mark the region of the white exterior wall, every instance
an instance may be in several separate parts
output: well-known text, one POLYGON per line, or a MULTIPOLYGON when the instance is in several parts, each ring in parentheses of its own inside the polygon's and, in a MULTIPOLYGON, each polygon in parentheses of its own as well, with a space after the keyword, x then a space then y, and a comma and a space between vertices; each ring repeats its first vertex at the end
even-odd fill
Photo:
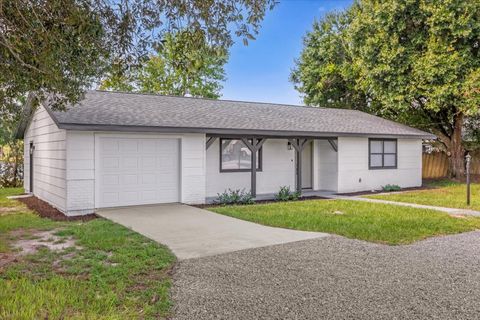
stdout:
POLYGON ((318 178, 318 183, 314 189, 320 190, 324 190, 337 192, 338 187, 338 152, 336 152, 327 140, 317 140, 315 150, 316 156, 314 159, 317 168, 314 173, 318 178))
POLYGON ((205 162, 206 150, 206 138, 205 134, 189 134, 182 136, 181 149, 181 200, 183 203, 192 204, 200 204, 205 202, 206 192, 206 166, 205 162))
MULTIPOLYGON (((90 131, 68 131, 67 136, 67 184, 68 192, 66 213, 69 215, 87 214, 95 211, 95 134, 101 134, 102 136, 109 135, 113 137, 141 137, 147 135, 144 133, 119 134, 111 133, 97 133, 90 131)), ((165 135, 151 134, 147 136, 152 137, 177 138, 181 140, 180 155, 180 178, 181 202, 186 203, 204 203, 205 199, 205 134, 165 135)))
MULTIPOLYGON (((262 159, 262 171, 257 172, 257 194, 268 194, 278 192, 280 186, 289 186, 293 190, 295 187, 295 151, 287 149, 287 140, 281 139, 270 139, 263 144, 262 159)), ((248 192, 251 186, 251 172, 220 172, 220 139, 217 139, 208 149, 206 153, 206 197, 216 197, 218 193, 221 193, 228 189, 244 189, 248 192)))
POLYGON ((31 192, 30 187, 30 156, 29 154, 30 142, 33 142, 35 147, 34 156, 34 167, 33 194, 39 198, 49 203, 61 211, 65 211, 66 207, 66 131, 58 128, 57 126, 43 106, 40 106, 34 113, 24 135, 24 187, 26 192, 31 192))
POLYGON ((368 138, 358 137, 338 137, 338 192, 341 193, 374 190, 381 189, 382 186, 389 184, 396 184, 403 188, 421 186, 422 182, 422 139, 398 139, 397 162, 397 169, 381 169, 369 170, 369 157, 368 138))
POLYGON ((67 215, 76 215, 92 213, 95 211, 95 149, 94 132, 67 131, 67 188, 68 192, 67 201, 67 215))

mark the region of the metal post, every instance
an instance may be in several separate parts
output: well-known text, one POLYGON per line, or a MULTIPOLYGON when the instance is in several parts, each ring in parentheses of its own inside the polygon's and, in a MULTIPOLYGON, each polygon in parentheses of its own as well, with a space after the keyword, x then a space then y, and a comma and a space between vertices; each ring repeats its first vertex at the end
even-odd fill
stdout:
POLYGON ((466 175, 467 193, 467 205, 470 205, 470 171, 471 155, 469 154, 467 154, 465 158, 466 158, 466 175))

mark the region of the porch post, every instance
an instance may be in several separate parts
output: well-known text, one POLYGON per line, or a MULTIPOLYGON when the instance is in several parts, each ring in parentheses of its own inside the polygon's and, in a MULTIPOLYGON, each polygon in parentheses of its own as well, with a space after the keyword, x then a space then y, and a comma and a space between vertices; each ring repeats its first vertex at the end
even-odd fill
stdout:
POLYGON ((300 193, 302 192, 302 152, 308 140, 306 139, 289 139, 289 141, 296 151, 296 191, 300 193))
POLYGON ((258 139, 254 138, 252 139, 252 143, 250 143, 249 139, 245 138, 241 138, 242 142, 247 146, 251 153, 251 188, 250 192, 253 197, 256 197, 256 173, 257 169, 256 166, 257 152, 262 146, 266 139, 264 138, 258 139))

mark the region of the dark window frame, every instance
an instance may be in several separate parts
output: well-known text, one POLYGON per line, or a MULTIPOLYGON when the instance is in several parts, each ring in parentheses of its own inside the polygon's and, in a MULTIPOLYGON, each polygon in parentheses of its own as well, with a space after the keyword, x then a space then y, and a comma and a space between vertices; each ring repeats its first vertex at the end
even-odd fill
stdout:
POLYGON ((369 138, 368 144, 369 154, 368 160, 369 170, 393 169, 397 169, 398 167, 398 139, 384 138, 369 138), (371 148, 371 142, 373 141, 378 141, 382 142, 382 152, 380 153, 374 152, 376 153, 372 153, 371 148), (380 166, 372 166, 371 163, 371 156, 374 155, 382 155, 382 165, 380 166), (384 161, 385 155, 395 155, 395 165, 393 166, 386 166, 384 165, 384 161), (395 142, 395 153, 387 152, 385 152, 385 148, 384 147, 385 141, 391 141, 395 142))
MULTIPOLYGON (((228 140, 237 140, 241 141, 241 139, 239 138, 220 138, 219 141, 219 172, 223 173, 238 172, 251 172, 251 168, 243 169, 224 169, 222 165, 223 161, 222 160, 222 145, 223 141, 228 140)), ((258 151, 258 167, 255 172, 261 172, 263 167, 263 145, 258 151)), ((253 142, 252 138, 247 141, 253 142)))

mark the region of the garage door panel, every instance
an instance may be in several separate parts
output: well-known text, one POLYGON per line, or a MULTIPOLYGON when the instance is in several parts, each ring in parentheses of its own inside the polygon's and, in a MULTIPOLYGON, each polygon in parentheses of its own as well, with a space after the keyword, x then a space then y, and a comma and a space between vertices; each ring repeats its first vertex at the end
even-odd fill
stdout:
POLYGON ((102 176, 103 185, 108 186, 117 186, 119 183, 119 175, 116 175, 106 174, 102 176))
POLYGON ((101 148, 105 155, 112 154, 117 154, 119 149, 118 140, 110 139, 104 139, 103 143, 101 143, 101 148))
POLYGON ((130 186, 137 185, 138 183, 138 178, 137 174, 123 174, 125 175, 121 175, 121 184, 125 186, 124 187, 128 189, 132 187, 130 186))
POLYGON ((138 167, 138 155, 134 157, 130 156, 126 156, 121 159, 121 168, 124 169, 137 169, 138 167))
POLYGON ((155 174, 145 174, 141 175, 141 183, 144 185, 154 185, 158 183, 157 175, 155 174))
POLYGON ((139 141, 135 139, 122 139, 120 140, 119 141, 119 152, 122 153, 135 153, 140 150, 138 150, 138 145, 139 141))
POLYGON ((104 169, 108 169, 112 168, 117 169, 120 167, 120 159, 117 157, 104 157, 101 161, 101 168, 104 169))
POLYGON ((146 139, 134 138, 100 138, 98 144, 99 166, 99 173, 97 185, 99 200, 97 206, 102 207, 108 207, 175 202, 179 202, 179 139, 158 139, 150 138, 146 139))

